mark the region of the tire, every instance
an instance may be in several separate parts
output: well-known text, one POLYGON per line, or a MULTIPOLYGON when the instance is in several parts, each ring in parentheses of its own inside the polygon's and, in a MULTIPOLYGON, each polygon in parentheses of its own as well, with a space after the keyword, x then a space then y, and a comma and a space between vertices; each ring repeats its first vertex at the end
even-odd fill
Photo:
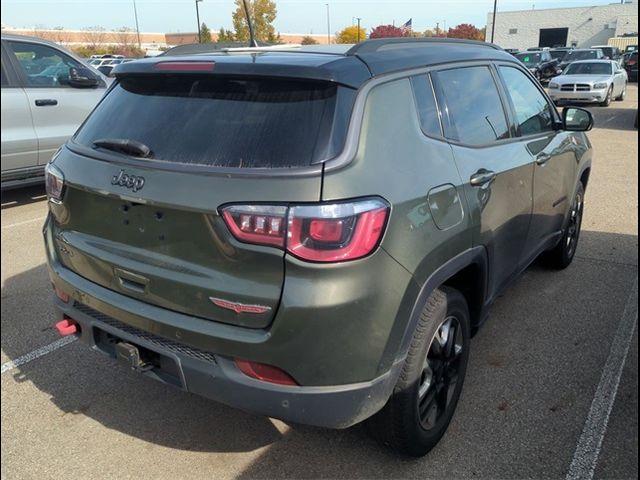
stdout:
POLYGON ((622 101, 625 99, 626 95, 626 83, 625 86, 619 96, 614 99, 617 101, 622 101))
POLYGON ((604 107, 608 107, 611 103, 613 94, 613 86, 611 86, 608 91, 607 94, 607 95, 604 101, 599 104, 604 107))
POLYGON ((429 298, 416 327, 405 363, 391 397, 383 409, 367 421, 368 432, 379 442, 409 456, 417 457, 425 455, 437 444, 444 434, 453 416, 462 388, 469 356, 470 332, 470 317, 466 300, 459 291, 446 287, 439 287, 429 298), (425 411, 420 415, 420 407, 425 411))
POLYGON ((558 270, 567 268, 573 261, 580 237, 581 227, 584 211, 584 196, 585 192, 582 183, 579 183, 569 213, 568 223, 560 242, 551 250, 545 253, 543 256, 544 263, 549 267, 558 270))

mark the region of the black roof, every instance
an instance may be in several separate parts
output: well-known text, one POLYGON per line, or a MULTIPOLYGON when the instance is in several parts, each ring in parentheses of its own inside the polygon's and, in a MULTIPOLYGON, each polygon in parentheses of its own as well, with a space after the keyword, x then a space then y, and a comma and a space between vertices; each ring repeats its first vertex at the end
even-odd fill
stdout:
POLYGON ((371 40, 351 46, 309 47, 292 47, 284 46, 274 47, 229 49, 217 51, 210 47, 202 53, 176 56, 161 56, 122 64, 116 67, 115 74, 120 77, 132 74, 158 73, 155 66, 159 63, 172 62, 186 63, 215 62, 214 73, 247 76, 275 76, 332 81, 357 88, 370 78, 389 73, 416 68, 460 61, 477 60, 494 60, 517 62, 514 57, 493 44, 481 42, 452 39, 413 39, 400 38, 371 40))

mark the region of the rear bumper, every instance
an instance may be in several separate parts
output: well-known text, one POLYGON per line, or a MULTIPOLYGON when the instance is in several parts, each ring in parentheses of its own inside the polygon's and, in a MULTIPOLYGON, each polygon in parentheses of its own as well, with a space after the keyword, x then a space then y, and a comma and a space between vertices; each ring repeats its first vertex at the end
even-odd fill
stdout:
MULTIPOLYGON (((124 341, 159 355, 170 364, 170 376, 161 369, 143 372, 153 378, 239 409, 296 423, 333 428, 347 428, 373 415, 384 406, 396 383, 402 363, 394 357, 398 350, 389 346, 389 336, 363 306, 353 305, 353 296, 344 304, 355 310, 345 312, 341 296, 335 291, 336 277, 347 278, 345 271, 333 272, 332 282, 320 282, 316 271, 308 272, 315 277, 314 289, 300 287, 303 291, 289 294, 304 304, 303 311, 291 306, 280 312, 275 324, 269 330, 244 328, 205 320, 161 308, 100 286, 67 269, 59 262, 49 218, 44 231, 50 278, 55 287, 71 296, 68 304, 54 297, 61 318, 65 314, 81 326, 81 339, 94 349, 115 357, 115 352, 109 351, 103 337, 108 333, 113 341, 124 341), (256 380, 245 375, 235 365, 233 358, 241 358, 276 366, 293 375, 303 386, 282 386, 256 380), (324 300, 313 305, 315 317, 308 317, 310 301, 303 296, 305 292, 324 300), (333 296, 317 293, 332 287, 333 296), (384 347, 386 363, 381 358, 380 349, 384 347)), ((383 252, 376 261, 385 262, 388 278, 404 278, 404 274, 393 275, 394 262, 383 252)), ((361 286, 363 294, 374 295, 380 290, 358 278, 349 281, 361 286)), ((391 328, 395 318, 374 304, 374 313, 391 328)), ((402 311, 396 314, 406 322, 409 312, 402 311)), ((388 307, 393 297, 389 295, 384 299, 388 307)), ((297 275, 293 265, 290 273, 297 275)), ((285 287, 284 304, 288 294, 285 287)), ((407 289, 400 287, 398 294, 407 289)))
POLYGON ((60 312, 76 321, 80 326, 81 340, 96 350, 114 357, 101 339, 106 332, 113 339, 117 339, 158 354, 173 364, 172 375, 155 368, 142 373, 162 382, 248 412, 296 423, 332 428, 347 428, 368 418, 384 406, 395 384, 401 364, 395 364, 390 371, 371 381, 348 385, 315 387, 299 387, 281 386, 252 379, 244 375, 230 358, 192 348, 175 341, 171 341, 126 325, 78 302, 63 303, 56 298, 56 307, 60 312))

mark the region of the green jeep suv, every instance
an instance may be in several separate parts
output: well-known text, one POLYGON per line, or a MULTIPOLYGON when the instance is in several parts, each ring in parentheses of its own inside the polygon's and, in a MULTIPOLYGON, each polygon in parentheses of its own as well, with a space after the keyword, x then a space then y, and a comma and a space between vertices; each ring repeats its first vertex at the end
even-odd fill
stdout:
POLYGON ((378 440, 410 455, 424 455, 440 440, 453 416, 465 375, 472 333, 485 319, 489 307, 506 285, 542 254, 555 269, 569 266, 576 249, 593 152, 585 133, 594 122, 588 111, 568 107, 561 116, 538 83, 517 59, 493 45, 468 41, 388 39, 344 47, 232 50, 209 54, 160 57, 118 65, 110 90, 71 140, 54 157, 46 169, 50 213, 44 231, 50 276, 60 317, 57 327, 62 335, 78 335, 93 348, 156 380, 252 412, 297 423, 343 429, 365 420, 378 440))

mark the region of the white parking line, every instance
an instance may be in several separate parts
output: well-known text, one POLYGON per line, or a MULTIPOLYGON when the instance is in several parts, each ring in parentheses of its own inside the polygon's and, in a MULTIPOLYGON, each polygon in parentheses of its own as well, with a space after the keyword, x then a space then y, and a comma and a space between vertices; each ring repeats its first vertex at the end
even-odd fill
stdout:
POLYGON ((566 477, 567 480, 591 480, 593 477, 611 413, 614 404, 632 338, 637 324, 638 314, 638 278, 636 277, 621 320, 612 342, 611 348, 586 421, 566 477))
POLYGON ((43 347, 26 354, 14 360, 7 362, 1 366, 1 372, 2 374, 52 352, 77 340, 78 336, 68 336, 59 339, 52 343, 43 347))
POLYGON ((46 215, 45 217, 40 217, 11 224, 3 226, 2 227, 3 230, 19 226, 36 222, 43 221, 46 219, 46 215))

